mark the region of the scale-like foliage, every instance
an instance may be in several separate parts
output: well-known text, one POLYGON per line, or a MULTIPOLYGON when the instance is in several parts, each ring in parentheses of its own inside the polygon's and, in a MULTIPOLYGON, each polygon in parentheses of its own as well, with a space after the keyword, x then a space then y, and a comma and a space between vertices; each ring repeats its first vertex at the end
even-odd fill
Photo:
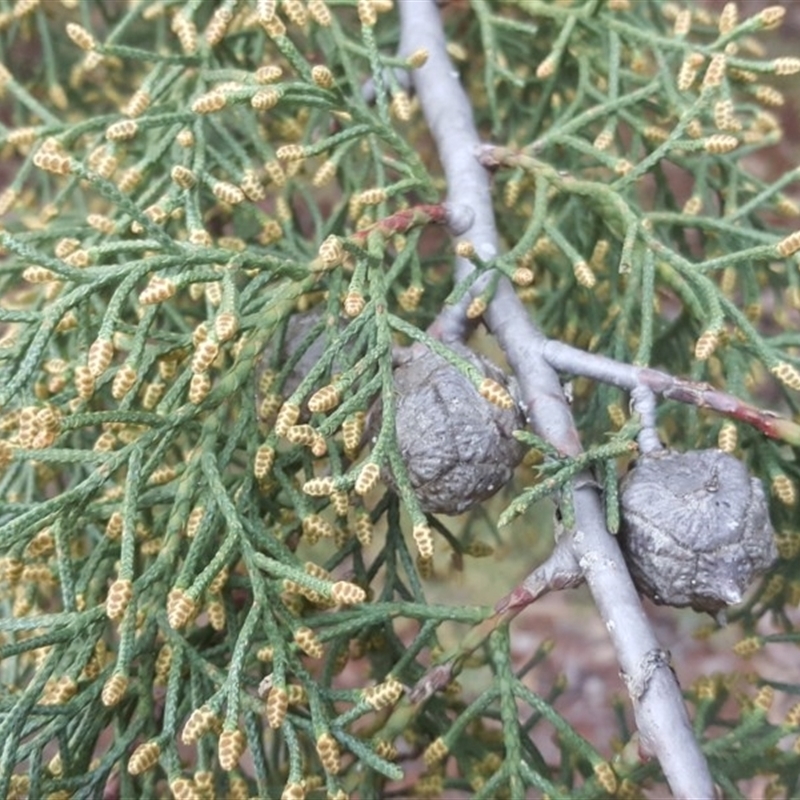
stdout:
MULTIPOLYGON (((524 680, 550 649, 544 644, 522 668, 512 664, 509 634, 487 607, 429 603, 423 582, 437 567, 432 548, 449 548, 456 562, 490 553, 480 512, 458 525, 425 514, 404 471, 395 433, 392 349, 397 343, 441 346, 424 332, 444 303, 464 297, 474 279, 452 284, 440 172, 406 74, 425 63, 424 51, 397 58, 397 11, 381 0, 328 4, 322 0, 167 0, 116 2, 0 2, 3 176, 0 290, 0 681, 0 797, 136 796, 229 797, 378 796, 398 789, 436 798, 447 788, 482 797, 522 796, 527 786, 553 796, 634 796, 658 768, 619 758, 611 765, 552 708, 561 685, 543 698, 524 680), (423 701, 408 692, 437 660, 475 670, 469 693, 455 684, 423 701), (474 626, 454 653, 441 653, 440 634, 458 622, 474 626), (530 736, 533 729, 555 735, 561 758, 548 763, 530 736), (365 418, 378 395, 384 411, 376 430, 365 418), (380 481, 390 469, 396 493, 380 481)), ((799 235, 778 218, 799 216, 787 194, 798 170, 771 181, 754 176, 745 157, 778 142, 782 131, 770 108, 783 100, 771 77, 800 73, 800 59, 764 59, 757 33, 780 23, 780 8, 740 21, 729 3, 719 17, 689 4, 617 1, 473 3, 443 8, 453 53, 486 134, 495 140, 496 200, 504 251, 490 262, 460 243, 479 276, 491 269, 510 278, 547 335, 620 359, 706 380, 750 400, 769 385, 776 410, 798 412, 799 235)), ((771 487, 781 561, 739 616, 747 632, 741 652, 799 641, 789 608, 800 600, 797 449, 689 406, 666 403, 660 421, 673 446, 735 449, 771 487), (760 636, 755 625, 769 611, 784 631, 760 636)), ((715 779, 734 797, 738 783, 767 770, 782 795, 797 791, 796 755, 781 746, 800 723, 796 710, 775 725, 766 716, 773 689, 798 692, 797 676, 783 684, 760 679, 754 698, 723 677, 708 678, 690 692, 715 779)), ((616 462, 636 448, 618 388, 575 384, 575 409, 587 454, 567 460, 532 438, 544 461, 536 486, 509 508, 508 519, 591 463, 605 465, 609 526, 615 529, 616 462)), ((488 402, 505 403, 509 395, 466 360, 452 361, 488 402)), ((479 318, 492 298, 492 281, 467 312, 479 318)))

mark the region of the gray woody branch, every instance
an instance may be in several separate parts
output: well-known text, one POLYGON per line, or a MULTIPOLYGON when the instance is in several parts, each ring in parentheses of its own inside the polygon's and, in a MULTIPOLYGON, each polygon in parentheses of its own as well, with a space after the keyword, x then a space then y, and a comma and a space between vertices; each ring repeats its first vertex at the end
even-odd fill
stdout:
MULTIPOLYGON (((600 497, 589 475, 582 474, 573 483, 576 529, 563 534, 565 543, 588 584, 611 637, 630 694, 643 749, 658 758, 674 796, 694 799, 715 797, 709 769, 694 736, 677 682, 651 629, 615 538, 607 533, 600 497)), ((475 221, 460 238, 469 239, 482 259, 489 260, 497 254, 497 235, 493 213, 489 177, 475 156, 480 144, 470 104, 445 49, 445 35, 434 0, 400 0, 401 56, 423 47, 430 53, 426 65, 413 73, 413 81, 424 114, 432 132, 448 185, 448 203, 471 206, 475 221)), ((533 430, 567 455, 577 455, 581 449, 579 436, 557 374, 544 357, 543 350, 547 340, 530 319, 509 281, 501 279, 484 319, 504 351, 520 385, 533 430)), ((468 296, 460 304, 444 308, 431 331, 444 340, 463 339, 468 331, 465 314, 468 296)), ((468 260, 456 260, 456 280, 461 280, 474 268, 468 260)))

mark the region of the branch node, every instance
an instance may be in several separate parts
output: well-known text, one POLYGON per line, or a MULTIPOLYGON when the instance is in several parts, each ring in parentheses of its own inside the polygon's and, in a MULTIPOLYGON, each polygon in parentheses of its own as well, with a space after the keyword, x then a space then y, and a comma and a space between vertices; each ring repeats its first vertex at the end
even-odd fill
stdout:
POLYGON ((447 224, 452 234, 456 236, 460 236, 467 232, 473 225, 475 218, 475 212, 471 206, 461 203, 446 202, 444 204, 447 224))
POLYGON ((671 668, 671 655, 669 651, 658 648, 654 648, 645 653, 638 665, 635 673, 631 675, 621 672, 621 676, 626 684, 631 698, 637 701, 644 696, 654 675, 659 668, 664 667, 671 668))
POLYGON ((495 611, 500 614, 510 610, 519 610, 531 604, 544 595, 551 591, 577 587, 584 582, 584 573, 572 553, 569 536, 558 540, 552 554, 521 583, 495 605, 495 611))
POLYGON ((417 683, 409 693, 409 699, 412 704, 420 703, 426 700, 439 690, 447 686, 453 680, 453 662, 449 662, 437 666, 428 671, 417 683))

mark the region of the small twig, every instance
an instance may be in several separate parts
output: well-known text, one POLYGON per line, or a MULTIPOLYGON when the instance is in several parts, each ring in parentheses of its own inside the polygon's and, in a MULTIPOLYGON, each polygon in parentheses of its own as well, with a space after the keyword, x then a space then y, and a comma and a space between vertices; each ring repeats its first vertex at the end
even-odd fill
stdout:
POLYGON ((771 411, 753 406, 730 394, 717 390, 708 384, 695 382, 677 377, 656 369, 626 364, 604 356, 587 352, 555 340, 543 340, 542 345, 542 356, 553 369, 590 378, 633 392, 640 387, 665 398, 710 409, 720 414, 750 425, 766 436, 795 445, 800 444, 800 425, 771 411))
POLYGON ((409 693, 409 700, 413 703, 422 703, 436 692, 441 690, 454 680, 460 672, 466 659, 487 641, 488 637, 501 626, 508 625, 527 604, 515 606, 510 604, 503 608, 499 608, 488 618, 474 626, 453 650, 443 655, 438 662, 419 679, 409 693))
MULTIPOLYGON (((399 87, 405 90, 410 89, 411 81, 409 73, 407 69, 399 67, 386 67, 384 79, 385 83, 389 83, 393 78, 399 87)), ((361 91, 363 100, 368 104, 372 104, 376 101, 377 90, 374 78, 370 77, 365 80, 361 91)))
POLYGON ((650 453, 660 450, 662 446, 657 433, 656 424, 656 398, 654 392, 648 387, 644 385, 637 385, 631 392, 631 403, 640 417, 642 427, 637 437, 640 453, 650 453))
POLYGON ((406 233, 416 226, 431 224, 447 224, 455 233, 469 228, 472 221, 472 216, 469 207, 456 203, 446 203, 442 204, 423 204, 404 209, 382 219, 362 230, 355 232, 349 237, 351 241, 360 246, 364 247, 371 236, 376 233, 387 239, 397 234, 406 233))
MULTIPOLYGON (((643 673, 648 653, 660 650, 626 567, 617 542, 606 530, 601 500, 587 475, 578 475, 573 485, 576 527, 563 537, 591 590, 615 646, 622 671, 634 681, 645 681, 644 692, 632 697, 637 723, 647 750, 656 753, 675 796, 713 799, 714 789, 708 767, 692 730, 675 676, 665 663, 643 673)), ((497 239, 488 176, 473 155, 480 144, 470 105, 446 52, 444 31, 434 2, 403 0, 401 4, 401 55, 423 46, 430 54, 427 63, 412 75, 424 114, 434 136, 448 184, 448 199, 473 206, 475 221, 466 234, 482 259, 493 258, 497 251, 497 239)), ((581 450, 579 435, 555 371, 542 355, 544 340, 507 280, 501 279, 484 318, 501 345, 518 380, 534 430, 562 452, 576 456, 581 450)), ((469 294, 459 303, 444 309, 431 330, 444 338, 462 338, 467 331, 464 312, 471 298, 469 294)), ((456 259, 456 280, 462 280, 473 268, 469 261, 456 259)), ((483 288, 479 280, 472 291, 479 292, 483 288)))
POLYGON ((544 563, 538 567, 518 586, 496 604, 495 608, 498 614, 510 609, 520 610, 551 591, 577 587, 584 582, 584 576, 580 566, 576 560, 568 537, 562 537, 557 540, 554 550, 544 563))

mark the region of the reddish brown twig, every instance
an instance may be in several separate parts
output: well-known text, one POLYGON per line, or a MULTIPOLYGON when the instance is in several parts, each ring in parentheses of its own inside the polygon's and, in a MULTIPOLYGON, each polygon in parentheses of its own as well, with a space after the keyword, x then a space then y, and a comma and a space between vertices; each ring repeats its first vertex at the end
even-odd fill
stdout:
POLYGON ((768 437, 796 445, 800 444, 800 425, 773 412, 755 407, 730 394, 720 391, 705 383, 699 383, 676 377, 656 369, 626 364, 601 355, 589 353, 566 344, 552 340, 544 340, 542 344, 542 354, 547 363, 556 370, 588 377, 632 392, 637 386, 645 386, 653 392, 665 398, 709 409, 728 417, 752 426, 768 437))
POLYGON ((395 235, 406 233, 413 228, 428 225, 449 225, 453 231, 457 234, 468 228, 472 220, 472 214, 469 207, 447 203, 438 204, 420 204, 396 212, 355 233, 348 237, 350 241, 359 246, 365 246, 370 237, 377 233, 384 239, 388 239, 395 235))

